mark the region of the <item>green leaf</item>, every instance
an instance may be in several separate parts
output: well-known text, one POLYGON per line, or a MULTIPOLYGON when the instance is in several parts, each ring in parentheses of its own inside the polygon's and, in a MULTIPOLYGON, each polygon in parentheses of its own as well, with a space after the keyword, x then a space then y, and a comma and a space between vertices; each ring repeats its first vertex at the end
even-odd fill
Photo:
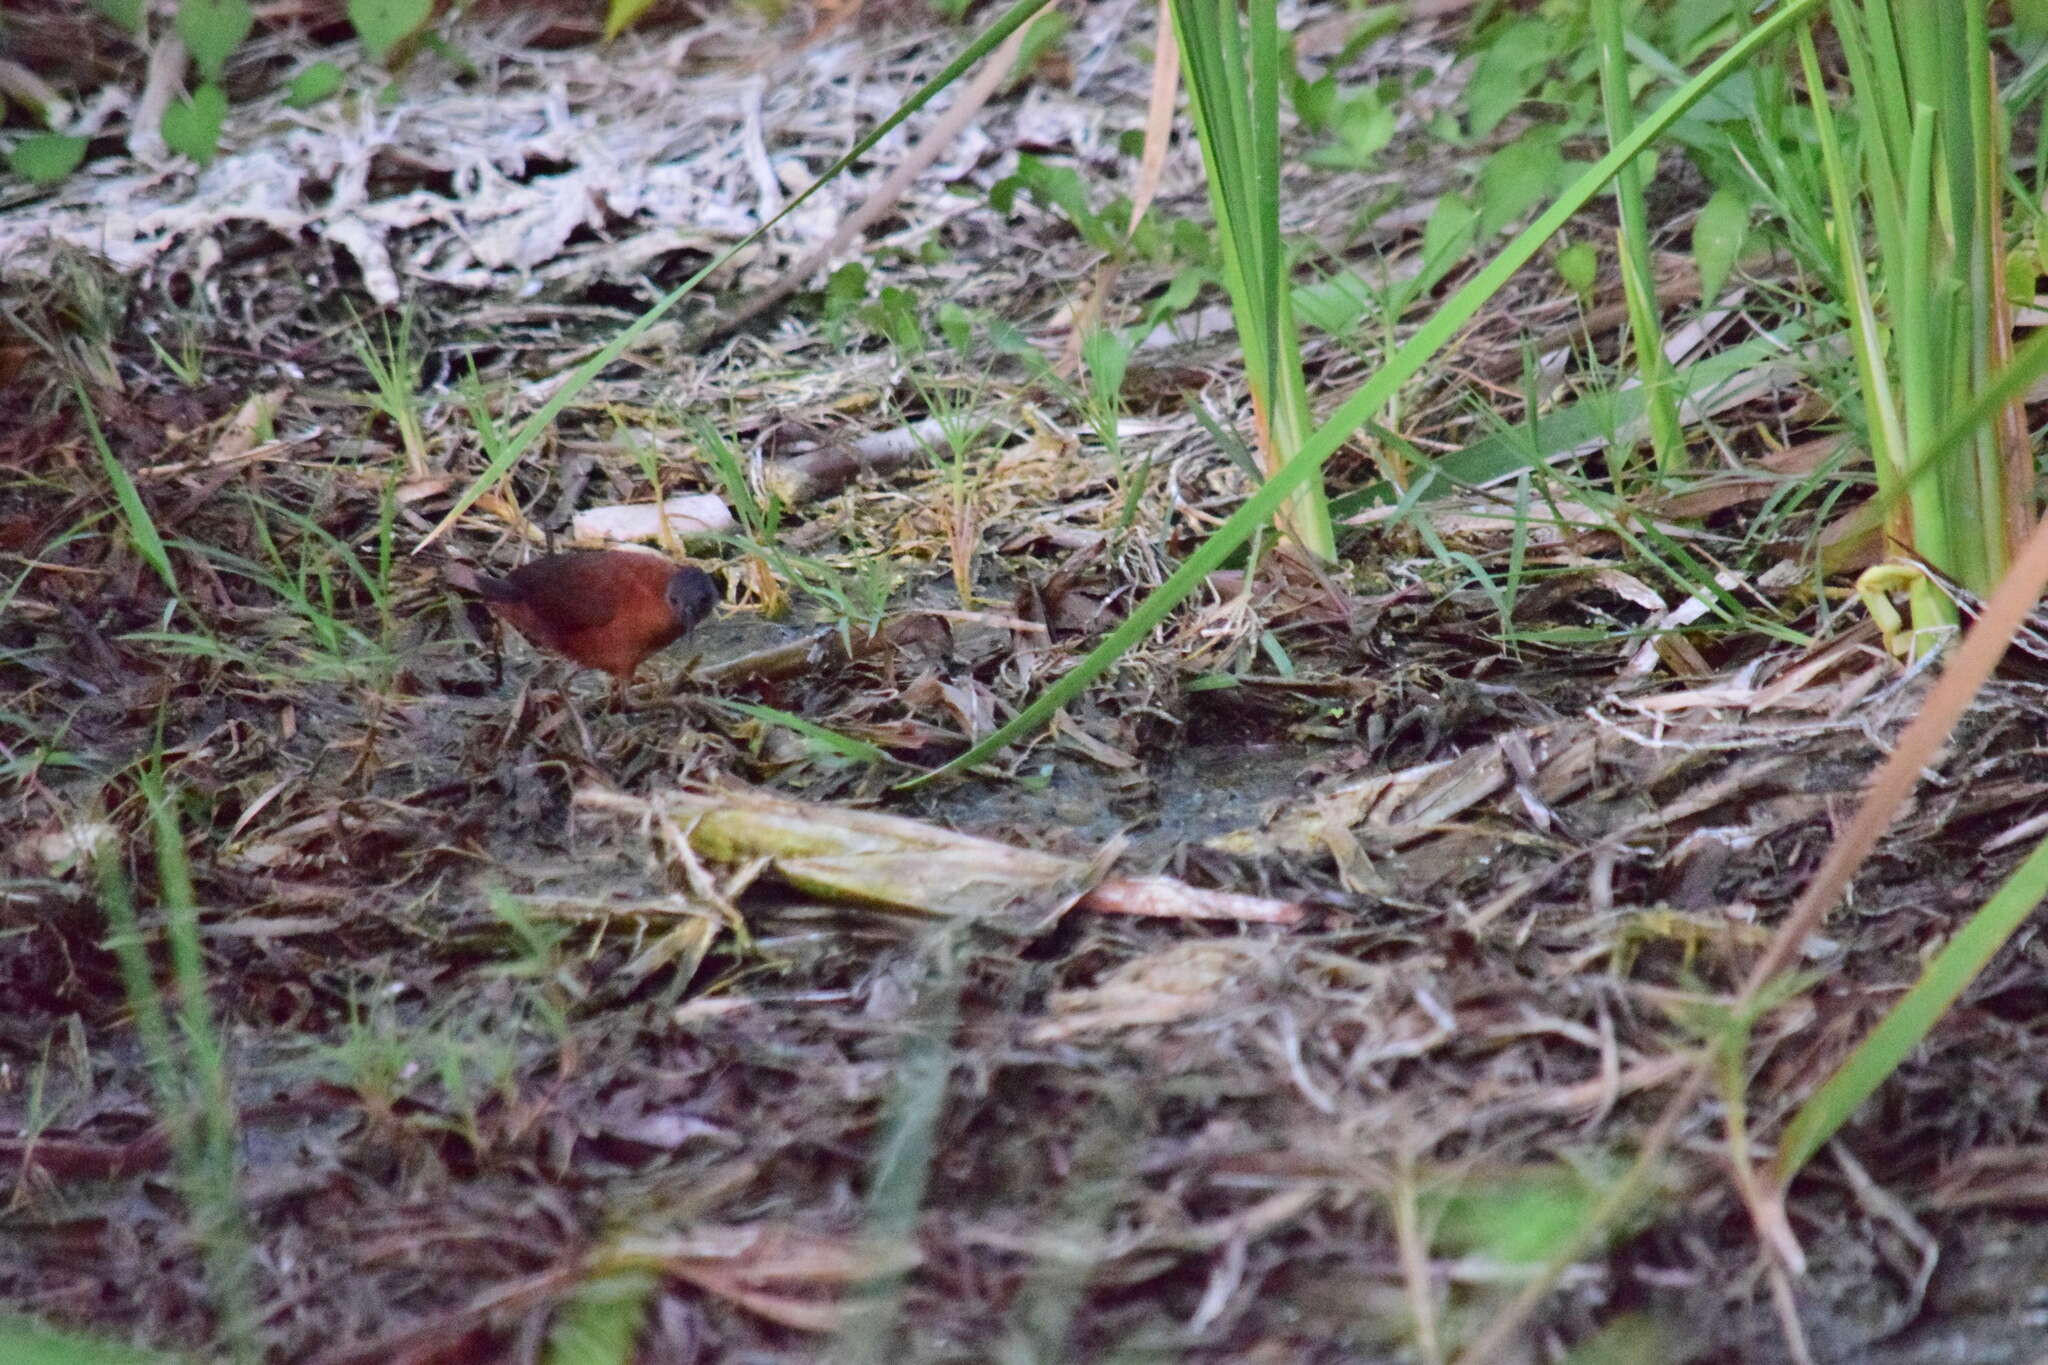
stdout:
POLYGON ((480 68, 464 49, 444 38, 440 34, 429 31, 422 37, 422 47, 449 64, 466 80, 477 80, 481 74, 480 68))
MULTIPOLYGON (((1736 8, 1729 0, 1688 0, 1687 4, 1671 5, 1665 17, 1664 42, 1681 63, 1690 63, 1716 37, 1724 34, 1736 8)), ((2015 14, 2021 6, 2015 4, 2015 14)))
POLYGON ((1128 363, 1135 344, 1109 329, 1099 328, 1089 332, 1084 338, 1081 350, 1082 361, 1087 372, 1091 399, 1105 412, 1113 411, 1123 389, 1128 363))
MULTIPOLYGON (((1172 221, 1169 234, 1174 257, 1193 266, 1208 267, 1216 263, 1215 243, 1207 229, 1189 218, 1177 218, 1172 221)), ((1157 219, 1155 215, 1148 215, 1148 222, 1157 219)))
POLYGON ((1559 130, 1552 128, 1532 129, 1494 154, 1480 172, 1478 190, 1481 237, 1491 236, 1546 198, 1565 177, 1565 164, 1559 146, 1559 130))
POLYGON ((1023 362, 1029 366, 1043 366, 1046 362, 1027 336, 1014 323, 995 315, 986 315, 984 319, 990 345, 997 353, 1023 362))
MULTIPOLYGON (((1224 284, 1245 361, 1245 381, 1260 416, 1260 461, 1276 465, 1285 462, 1311 426, 1297 323, 1291 309, 1289 256, 1280 231, 1282 164, 1279 125, 1279 99, 1283 76, 1276 0, 1251 0, 1241 18, 1235 0, 1174 0, 1169 7, 1180 44, 1190 111, 1203 159, 1224 284)), ((1324 513, 1324 491, 1320 480, 1302 484, 1277 522, 1313 559, 1334 559, 1334 535, 1324 513)))
POLYGON ((1406 18, 1407 4, 1383 3, 1361 7, 1352 6, 1354 25, 1351 33, 1331 64, 1333 69, 1347 67, 1359 58, 1367 47, 1379 39, 1399 29, 1406 18))
POLYGON ((610 0, 607 17, 602 36, 604 41, 608 43, 633 24, 652 4, 654 0, 610 0))
POLYGON ((888 286, 883 289, 874 303, 861 310, 862 320, 884 337, 900 351, 910 354, 922 352, 929 342, 918 316, 915 297, 908 291, 896 286, 888 286))
POLYGON ((8 152, 8 164, 15 173, 37 184, 53 184, 69 176, 82 162, 88 143, 86 138, 50 133, 30 135, 18 143, 8 152))
POLYGON ((1066 217, 1088 244, 1100 250, 1115 251, 1119 237, 1103 220, 1090 203, 1087 185, 1072 167, 1052 163, 1028 153, 1020 155, 1016 171, 991 187, 989 201, 992 209, 1007 214, 1013 211, 1017 192, 1021 189, 1043 208, 1066 217))
POLYGON ((204 81, 211 83, 218 80, 229 55, 247 37, 253 26, 255 16, 246 0, 181 0, 175 23, 176 30, 185 43, 204 81))
POLYGON ((1360 170, 1367 168, 1392 139, 1396 125, 1394 112, 1376 90, 1370 89, 1342 103, 1338 110, 1333 130, 1338 138, 1337 145, 1314 149, 1305 158, 1310 164, 1329 169, 1360 170))
POLYGON ((942 336, 950 347, 963 358, 968 356, 972 347, 974 328, 972 314, 955 300, 948 299, 941 303, 937 312, 937 323, 942 336))
POLYGON ((557 1309, 549 1326, 543 1365, 626 1365, 640 1356, 635 1346, 660 1283, 655 1276, 640 1269, 616 1273, 602 1273, 583 1280, 557 1309))
POLYGON ((1476 239, 1479 214, 1467 200, 1455 194, 1447 194, 1439 198, 1424 228, 1423 240, 1424 278, 1429 282, 1421 288, 1433 287, 1452 266, 1464 257, 1476 239))
POLYGON ((1560 277, 1583 301, 1590 296, 1597 278, 1598 252, 1591 243, 1581 241, 1558 250, 1553 262, 1560 277))
POLYGON ((431 15, 431 0, 348 0, 347 11, 349 19, 372 60, 383 63, 396 47, 426 25, 431 15))
POLYGON ((1380 301, 1378 292, 1369 281, 1355 271, 1344 269, 1312 284, 1299 287, 1294 291, 1292 302, 1296 316, 1303 322, 1331 336, 1347 335, 1380 301))
POLYGON ((1626 1313, 1605 1323, 1590 1337, 1576 1344, 1561 1365, 1659 1365, 1674 1358, 1677 1345, 1656 1319, 1642 1314, 1626 1313))
POLYGON ((1150 328, 1187 310, 1206 285, 1213 282, 1214 275, 1206 267, 1188 266, 1179 270, 1169 282, 1166 290, 1147 306, 1143 314, 1143 326, 1150 328))
POLYGON ((1711 304, 1719 292, 1747 239, 1749 227, 1749 205, 1745 196, 1730 186, 1716 191, 1699 213, 1692 234, 1692 250, 1700 276, 1702 304, 1711 304))
POLYGON ((93 8, 133 37, 142 35, 145 15, 144 0, 93 0, 93 8))
POLYGON ((1019 83, 1033 71, 1041 57, 1060 43, 1072 27, 1071 18, 1057 10, 1049 10, 1035 18, 1027 28, 1025 37, 1009 79, 1011 86, 1019 83))
POLYGON ((2015 251, 2007 256, 2005 263, 2005 287, 2007 293, 2017 299, 2032 299, 2037 292, 2039 281, 2038 265, 2034 254, 2026 251, 2015 251))
POLYGON ((188 1358, 138 1350, 123 1344, 69 1331, 58 1331, 19 1317, 0 1317, 0 1357, 13 1365, 175 1365, 188 1358))
POLYGON ((840 266, 828 277, 824 294, 824 317, 829 321, 837 321, 851 315, 866 299, 870 275, 865 266, 855 260, 840 266))
POLYGON ((1459 1254, 1481 1252, 1500 1261, 1519 1264, 1543 1261, 1560 1240, 1588 1221, 1601 1193, 1582 1174, 1560 1165, 1500 1172, 1448 1191, 1429 1191, 1426 1202, 1434 1207, 1437 1244, 1459 1254))
POLYGON ((285 101, 291 108, 305 108, 331 97, 342 85, 343 75, 340 67, 330 61, 319 61, 307 67, 290 84, 285 101))
MULTIPOLYGON (((1167 231, 1156 214, 1148 213, 1134 228, 1129 230, 1128 240, 1131 250, 1138 258, 1162 267, 1173 264, 1172 245, 1167 231)), ((1118 222, 1129 223, 1130 202, 1120 197, 1111 207, 1118 222)))
POLYGON ((203 166, 210 165, 216 153, 219 133, 224 123, 228 106, 226 95, 218 85, 207 84, 169 106, 163 115, 160 130, 168 146, 173 150, 188 156, 203 166))
POLYGON ((1332 130, 1338 112, 1336 79, 1334 73, 1328 73, 1311 82, 1297 77, 1291 82, 1291 97, 1297 118, 1306 130, 1313 133, 1322 133, 1332 130))
POLYGON ((1529 93, 1550 58, 1552 26, 1536 19, 1524 19, 1495 31, 1466 88, 1464 100, 1471 136, 1482 137, 1493 130, 1529 93))

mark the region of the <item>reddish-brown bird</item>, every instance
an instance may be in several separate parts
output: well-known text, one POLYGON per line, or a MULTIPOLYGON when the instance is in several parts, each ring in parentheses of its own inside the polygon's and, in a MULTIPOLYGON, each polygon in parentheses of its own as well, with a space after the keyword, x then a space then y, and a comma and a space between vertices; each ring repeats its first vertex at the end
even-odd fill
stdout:
POLYGON ((632 551, 582 550, 553 554, 529 562, 501 579, 456 564, 444 574, 453 587, 480 597, 487 607, 537 646, 561 654, 579 664, 611 672, 621 693, 645 658, 677 641, 708 615, 719 597, 713 579, 699 567, 675 564, 664 556, 632 551))

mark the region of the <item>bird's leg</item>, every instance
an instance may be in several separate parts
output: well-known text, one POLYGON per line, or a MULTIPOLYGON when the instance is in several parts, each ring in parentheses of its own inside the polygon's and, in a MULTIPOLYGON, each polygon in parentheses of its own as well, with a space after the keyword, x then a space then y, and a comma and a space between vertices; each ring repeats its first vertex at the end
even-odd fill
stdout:
POLYGON ((463 614, 472 633, 487 646, 491 663, 491 690, 494 694, 501 689, 504 679, 503 631, 499 621, 490 611, 484 602, 475 598, 466 598, 463 603, 463 614))
POLYGON ((581 712, 565 689, 562 698, 565 713, 572 725, 581 745, 581 756, 587 761, 591 759, 595 749, 591 735, 581 712))

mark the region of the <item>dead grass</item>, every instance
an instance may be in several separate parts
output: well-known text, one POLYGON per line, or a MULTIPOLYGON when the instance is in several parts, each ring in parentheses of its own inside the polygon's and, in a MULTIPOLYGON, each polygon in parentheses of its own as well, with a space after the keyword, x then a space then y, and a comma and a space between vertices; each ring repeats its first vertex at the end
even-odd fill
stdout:
MULTIPOLYGON (((1118 461, 1054 391, 989 345, 907 351, 800 310, 702 351, 663 328, 582 397, 551 443, 463 521, 450 553, 501 563, 581 506, 649 499, 648 450, 665 492, 717 488, 692 420, 706 414, 750 459, 807 460, 957 409, 987 419, 973 438, 860 479, 826 479, 778 525, 715 548, 730 607, 627 713, 513 643, 502 673, 416 544, 482 457, 459 377, 508 425, 696 249, 688 239, 577 239, 521 298, 487 262, 410 277, 414 412, 378 406, 350 316, 378 293, 315 246, 240 226, 204 288, 181 246, 126 283, 77 265, 11 297, 0 457, 0 824, 15 831, 0 865, 0 1167, 11 1172, 0 1301, 47 1319, 202 1351, 221 1333, 106 941, 90 853, 112 839, 157 948, 166 928, 137 774, 154 762, 180 805, 214 1009, 230 1059, 259 1346, 269 1359, 362 1362, 523 1359, 608 1291, 626 1302, 641 1360, 1440 1360, 1475 1334, 1636 1151, 1709 1007, 1731 995, 1925 685, 1743 539, 1763 484, 1743 484, 1683 532, 1754 611, 1808 641, 1698 628, 1661 652, 1643 641, 1689 602, 1608 532, 1502 528, 1499 492, 1436 505, 1429 522, 1358 535, 1336 579, 1226 575, 999 774, 915 797, 801 731, 718 706, 701 681, 923 764, 949 753, 1039 692, 1242 495, 1242 478, 1186 409, 1243 405, 1227 337, 1139 350, 1118 461), (1007 845, 998 893, 966 898, 917 851, 882 882, 935 881, 914 905, 792 874, 790 856, 644 804, 738 780, 810 809, 881 807, 1007 845), (1294 924, 1259 924, 1227 897, 1146 919, 1080 897, 1113 871, 1307 909, 1294 924), (135 549, 69 392, 76 379, 170 554, 175 595, 135 549), (202 382, 179 383, 145 338, 196 327, 202 382), (1121 527, 1128 477, 1152 471, 1121 527)), ((1990 1352, 2032 1339, 1988 1281, 2039 1262, 2020 1210, 2039 1200, 2039 943, 2019 942, 1797 1192, 1792 1217, 1815 1269, 1798 1291, 1817 1359, 1903 1361, 1959 1322, 1990 1352)), ((1756 1027, 1747 1072, 1752 1127, 1773 1130, 2010 862, 2003 840, 2042 808, 2042 685, 2020 668, 1985 701, 1808 960, 1823 981, 1756 1027)), ((1517 1358, 1631 1331, 1655 1360, 1772 1360, 1784 1351, 1711 1103, 1686 1117, 1652 1203, 1571 1270, 1517 1358)), ((923 189, 871 243, 877 281, 1005 320, 1052 354, 1094 258, 1055 219, 923 189)), ((847 93, 891 89, 934 62, 926 44, 862 34, 757 77, 712 59, 702 87, 755 92, 732 107, 626 79, 739 217, 765 110, 782 146, 830 139, 847 93)), ((1006 147, 1053 142, 1090 167, 1143 109, 1145 68, 1098 15, 1083 89, 1039 85, 991 109, 951 173, 983 183, 1006 147)), ((1414 396, 1405 431, 1421 447, 1469 442, 1478 405, 1516 421, 1523 336, 1573 316, 1533 279, 1414 396)), ((1720 414, 1730 460, 1807 429, 1799 392, 1764 384, 1720 414)), ((1298 228, 1348 220, 1373 188, 1305 175, 1298 228)), ((829 230, 829 208, 731 281, 742 293, 829 230)), ((548 57, 508 100, 540 100, 549 61, 594 81, 589 49, 548 57)), ((1370 359, 1321 344, 1328 392, 1370 359)), ((1161 211, 1196 213, 1185 165, 1168 174, 1161 211)), ((1440 32, 1401 35, 1405 60, 1443 62, 1440 32)), ((1333 464, 1337 488, 1372 477, 1359 454, 1333 464)), ((1398 224, 1357 251, 1413 245, 1398 224)), ((1126 267, 1132 299, 1165 281, 1126 267)))

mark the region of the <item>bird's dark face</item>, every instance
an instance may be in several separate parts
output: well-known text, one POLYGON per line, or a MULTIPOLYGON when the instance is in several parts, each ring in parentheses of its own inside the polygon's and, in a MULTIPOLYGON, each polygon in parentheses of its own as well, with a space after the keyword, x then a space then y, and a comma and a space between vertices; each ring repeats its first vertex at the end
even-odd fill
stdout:
POLYGON ((666 600, 677 622, 687 631, 707 617, 718 600, 718 589, 710 575, 695 566, 682 566, 669 578, 666 589, 666 600))

